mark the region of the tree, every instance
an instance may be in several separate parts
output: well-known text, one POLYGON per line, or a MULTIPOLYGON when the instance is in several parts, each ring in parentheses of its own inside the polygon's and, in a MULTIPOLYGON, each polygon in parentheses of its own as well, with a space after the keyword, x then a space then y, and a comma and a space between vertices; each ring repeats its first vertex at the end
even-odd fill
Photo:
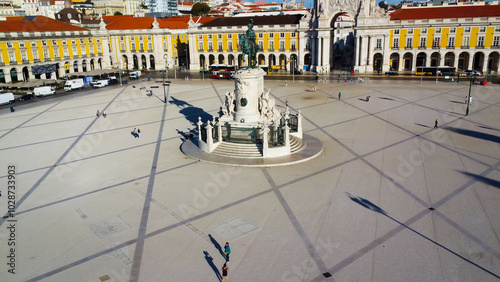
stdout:
POLYGON ((192 8, 191 12, 193 16, 202 16, 206 15, 210 12, 210 8, 206 3, 196 2, 192 7, 192 8))
POLYGON ((119 15, 123 15, 121 12, 117 11, 115 11, 114 15, 117 16, 119 15))

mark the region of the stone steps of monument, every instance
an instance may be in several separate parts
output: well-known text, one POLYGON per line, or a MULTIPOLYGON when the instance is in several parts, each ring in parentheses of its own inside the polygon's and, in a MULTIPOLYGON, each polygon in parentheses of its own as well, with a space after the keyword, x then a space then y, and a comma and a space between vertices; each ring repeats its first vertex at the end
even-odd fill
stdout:
POLYGON ((294 136, 290 135, 290 148, 291 154, 295 153, 303 149, 304 148, 304 144, 303 139, 298 138, 294 136))
POLYGON ((222 142, 211 154, 216 155, 227 157, 244 158, 262 158, 262 144, 246 144, 238 143, 222 142))

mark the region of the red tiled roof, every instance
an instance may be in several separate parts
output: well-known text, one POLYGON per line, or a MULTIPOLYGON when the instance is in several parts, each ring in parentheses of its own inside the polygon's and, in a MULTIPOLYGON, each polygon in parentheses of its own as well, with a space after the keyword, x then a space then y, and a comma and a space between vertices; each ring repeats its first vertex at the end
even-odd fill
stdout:
POLYGON ((447 6, 440 7, 418 8, 399 9, 392 13, 390 15, 391 20, 409 20, 432 19, 455 18, 463 18, 486 17, 496 17, 500 16, 500 5, 479 5, 447 6))
POLYGON ((0 32, 32 32, 55 31, 74 31, 89 30, 77 26, 65 23, 43 16, 37 16, 32 20, 21 20, 25 17, 7 17, 7 21, 0 21, 0 32))
POLYGON ((134 16, 132 15, 118 15, 116 16, 104 16, 102 17, 105 22, 110 23, 111 23, 120 19, 126 18, 130 18, 134 16))
POLYGON ((122 30, 143 29, 151 29, 154 18, 152 17, 136 17, 132 18, 128 17, 124 17, 109 23, 106 27, 106 29, 111 30, 122 30))

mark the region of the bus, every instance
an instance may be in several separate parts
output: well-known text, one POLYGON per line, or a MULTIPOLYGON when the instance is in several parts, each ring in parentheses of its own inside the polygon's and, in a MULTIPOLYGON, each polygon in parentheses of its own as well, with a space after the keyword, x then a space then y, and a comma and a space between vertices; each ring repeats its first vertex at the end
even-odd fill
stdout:
POLYGON ((219 79, 224 78, 228 79, 232 78, 236 71, 236 67, 232 65, 218 64, 213 64, 209 66, 209 71, 213 76, 213 78, 215 78, 219 79))
POLYGON ((446 67, 417 67, 415 73, 417 75, 431 76, 442 75, 446 75, 451 76, 455 75, 456 69, 455 67, 448 67, 444 66, 446 67))

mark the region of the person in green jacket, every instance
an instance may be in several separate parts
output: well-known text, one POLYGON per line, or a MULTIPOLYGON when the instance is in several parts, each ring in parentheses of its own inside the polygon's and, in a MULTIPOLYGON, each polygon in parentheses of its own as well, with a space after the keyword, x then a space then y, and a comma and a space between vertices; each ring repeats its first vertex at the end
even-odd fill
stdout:
POLYGON ((231 249, 228 242, 227 241, 224 247, 224 249, 226 256, 226 261, 229 261, 229 256, 231 252, 231 249))

